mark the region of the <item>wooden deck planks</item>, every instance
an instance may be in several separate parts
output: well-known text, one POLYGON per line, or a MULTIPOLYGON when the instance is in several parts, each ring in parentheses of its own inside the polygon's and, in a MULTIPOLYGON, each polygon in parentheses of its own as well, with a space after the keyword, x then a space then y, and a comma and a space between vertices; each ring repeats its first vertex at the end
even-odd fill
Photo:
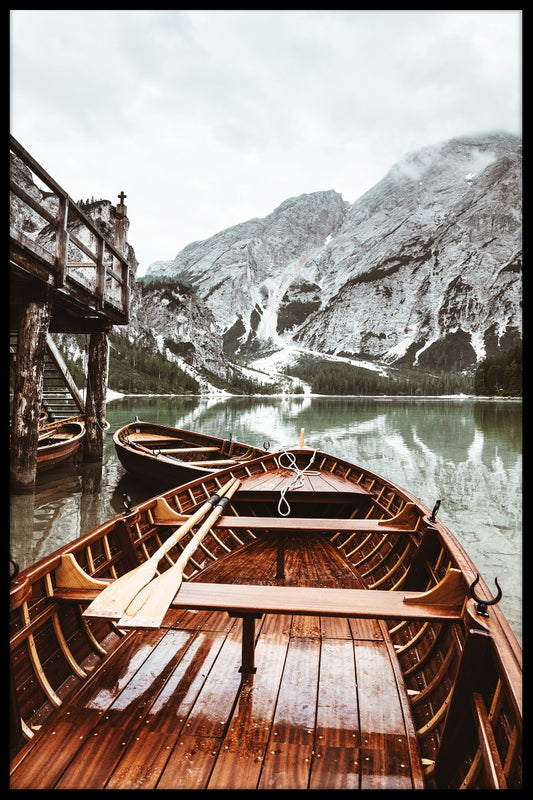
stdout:
POLYGON ((346 493, 362 495, 368 495, 368 492, 358 485, 331 473, 322 473, 313 475, 311 466, 310 473, 301 475, 301 478, 296 481, 296 473, 282 467, 276 472, 255 475, 246 479, 246 487, 242 490, 242 494, 249 492, 280 492, 282 488, 288 488, 290 492, 314 493, 318 492, 337 493, 346 493))
POLYGON ((142 664, 138 667, 132 680, 128 681, 119 695, 103 716, 82 748, 76 761, 69 766, 55 786, 56 789, 101 789, 105 787, 113 771, 130 744, 134 739, 137 727, 141 725, 149 708, 172 673, 175 666, 189 647, 192 637, 188 632, 172 631, 167 633, 142 664), (87 764, 91 764, 91 769, 87 769, 87 764))
POLYGON ((278 689, 284 667, 289 640, 290 618, 273 615, 266 618, 262 627, 256 650, 257 673, 245 677, 232 718, 221 744, 219 754, 207 788, 212 789, 256 789, 261 773, 275 710, 278 689))
POLYGON ((320 667, 320 679, 318 691, 315 743, 309 785, 309 789, 358 789, 360 777, 359 755, 360 743, 354 650, 353 640, 322 641, 320 667))
MULTIPOLYGON (((92 691, 90 680, 79 694, 77 706, 60 710, 54 738, 42 743, 42 756, 31 770, 17 769, 11 788, 286 789, 423 788, 418 763, 412 771, 409 759, 418 757, 406 731, 413 732, 396 685, 392 650, 383 639, 386 629, 374 621, 297 615, 264 615, 256 625, 255 674, 241 675, 241 622, 222 612, 170 610, 166 618, 167 629, 130 634, 119 655, 111 657, 102 689, 92 691), (143 642, 138 655, 134 655, 133 642, 143 642)), ((331 544, 314 533, 316 549, 313 556, 296 537, 287 548, 287 585, 313 580, 320 585, 352 586, 360 583, 331 544)), ((243 561, 258 583, 274 580, 276 537, 266 536, 243 547, 243 561)), ((232 577, 237 580, 238 553, 224 564, 224 559, 202 574, 201 581, 232 577)))
POLYGON ((131 788, 155 788, 173 753, 191 710, 205 683, 206 677, 213 665, 224 642, 224 635, 219 633, 208 633, 202 631, 194 635, 188 648, 137 728, 132 746, 123 756, 110 778, 106 787, 110 789, 131 788), (148 752, 148 766, 143 762, 148 752))
POLYGON ((388 650, 384 642, 357 641, 355 654, 358 689, 359 709, 361 732, 361 789, 410 789, 423 787, 413 787, 410 762, 410 752, 400 699, 388 650))
POLYGON ((138 647, 139 639, 137 635, 130 636, 108 662, 106 669, 97 685, 90 680, 83 686, 76 698, 76 702, 69 703, 56 712, 56 722, 51 730, 47 729, 47 736, 38 736, 31 743, 31 759, 22 762, 11 776, 10 789, 54 788, 71 763, 75 766, 77 758, 99 722, 118 697, 124 687, 141 665, 141 659, 146 659, 162 637, 160 631, 154 631, 142 640, 147 644, 139 651, 138 647), (50 755, 53 747, 53 759, 50 755))
POLYGON ((273 724, 265 756, 263 768, 258 789, 307 789, 314 745, 314 731, 316 712, 316 697, 319 673, 320 653, 320 639, 303 639, 291 637, 282 682, 280 686, 273 724))

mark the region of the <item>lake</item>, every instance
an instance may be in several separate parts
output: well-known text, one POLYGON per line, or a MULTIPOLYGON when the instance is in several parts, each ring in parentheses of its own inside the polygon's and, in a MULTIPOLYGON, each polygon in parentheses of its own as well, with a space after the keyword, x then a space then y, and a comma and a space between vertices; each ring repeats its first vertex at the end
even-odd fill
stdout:
POLYGON ((520 643, 522 638, 522 401, 423 398, 417 399, 296 396, 286 397, 165 397, 127 396, 107 403, 107 419, 111 426, 106 436, 102 463, 81 462, 64 465, 38 478, 35 495, 11 496, 11 554, 21 569, 122 511, 124 493, 135 503, 157 494, 153 487, 146 486, 127 475, 116 456, 111 434, 135 418, 237 440, 274 450, 298 444, 303 428, 306 444, 359 463, 387 477, 417 496, 430 508, 440 499, 439 518, 449 527, 467 551, 489 585, 496 594, 495 577, 503 590, 501 605, 520 643))

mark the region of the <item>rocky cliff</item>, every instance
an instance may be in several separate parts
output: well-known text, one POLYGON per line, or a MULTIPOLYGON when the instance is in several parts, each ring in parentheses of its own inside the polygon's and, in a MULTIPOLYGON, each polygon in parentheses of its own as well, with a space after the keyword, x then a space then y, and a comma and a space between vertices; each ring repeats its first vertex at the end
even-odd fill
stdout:
POLYGON ((185 247, 174 260, 151 265, 144 280, 179 281, 191 287, 211 311, 228 353, 252 360, 266 350, 290 347, 390 364, 449 370, 471 367, 484 356, 509 346, 521 337, 522 197, 522 162, 520 137, 498 133, 459 138, 407 154, 376 186, 351 205, 333 190, 288 199, 264 219, 253 219, 185 247))

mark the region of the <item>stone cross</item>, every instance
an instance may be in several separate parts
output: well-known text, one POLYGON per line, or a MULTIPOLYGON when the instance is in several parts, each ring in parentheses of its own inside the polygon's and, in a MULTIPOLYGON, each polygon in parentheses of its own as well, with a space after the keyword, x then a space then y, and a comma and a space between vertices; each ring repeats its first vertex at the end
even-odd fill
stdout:
POLYGON ((127 194, 126 196, 122 190, 121 192, 118 196, 121 204, 124 204, 124 200, 127 196, 127 194))

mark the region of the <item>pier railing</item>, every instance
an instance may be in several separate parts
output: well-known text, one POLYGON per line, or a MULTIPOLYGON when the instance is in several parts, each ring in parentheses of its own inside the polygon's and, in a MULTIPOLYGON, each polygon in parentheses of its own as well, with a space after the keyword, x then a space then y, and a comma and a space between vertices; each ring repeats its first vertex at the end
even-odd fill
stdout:
POLYGON ((45 283, 74 301, 78 307, 116 324, 127 324, 129 320, 129 265, 125 257, 86 214, 11 135, 10 139, 11 165, 10 188, 10 261, 22 275, 45 283), (27 169, 38 191, 32 191, 24 175, 27 169))

